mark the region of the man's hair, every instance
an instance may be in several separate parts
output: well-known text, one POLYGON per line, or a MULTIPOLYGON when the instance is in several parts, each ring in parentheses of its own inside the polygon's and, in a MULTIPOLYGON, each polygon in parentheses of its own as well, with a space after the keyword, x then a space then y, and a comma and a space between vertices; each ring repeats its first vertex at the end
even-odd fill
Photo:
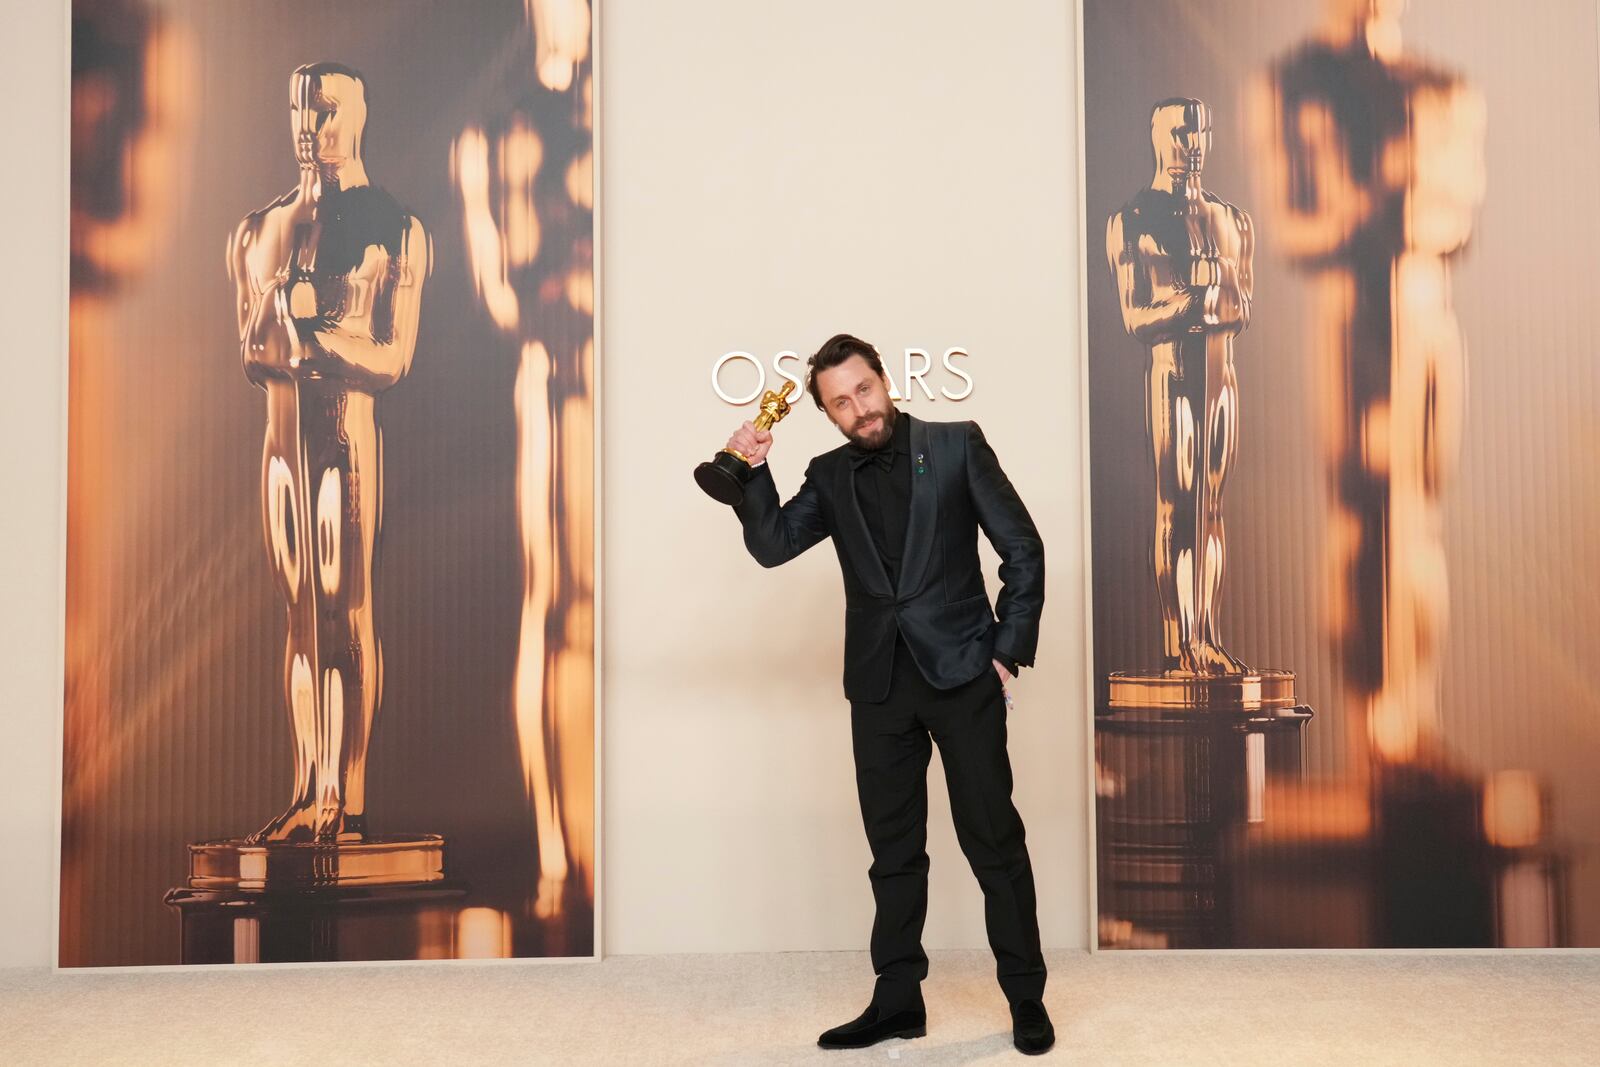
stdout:
POLYGON ((808 361, 807 389, 819 410, 824 409, 817 380, 819 373, 841 364, 853 356, 861 356, 876 374, 883 378, 885 372, 880 355, 871 344, 851 335, 842 333, 827 340, 808 361))

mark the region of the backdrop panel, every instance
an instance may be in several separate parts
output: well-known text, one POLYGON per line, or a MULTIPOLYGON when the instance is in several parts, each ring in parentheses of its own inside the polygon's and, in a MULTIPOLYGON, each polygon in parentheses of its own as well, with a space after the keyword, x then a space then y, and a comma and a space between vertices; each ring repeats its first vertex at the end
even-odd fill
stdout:
POLYGON ((76 966, 595 954, 593 81, 590 8, 581 0, 216 3, 212 0, 77 0, 73 6, 67 649, 58 962, 76 966))
POLYGON ((1574 177, 1600 166, 1596 8, 1591 0, 1512 5, 1486 0, 1396 2, 1083 0, 1082 86, 1091 465, 1098 932, 1101 947, 1593 946, 1600 943, 1599 705, 1592 668, 1600 656, 1600 603, 1590 571, 1600 559, 1599 435, 1591 401, 1600 382, 1588 252, 1600 241, 1600 218, 1574 177))

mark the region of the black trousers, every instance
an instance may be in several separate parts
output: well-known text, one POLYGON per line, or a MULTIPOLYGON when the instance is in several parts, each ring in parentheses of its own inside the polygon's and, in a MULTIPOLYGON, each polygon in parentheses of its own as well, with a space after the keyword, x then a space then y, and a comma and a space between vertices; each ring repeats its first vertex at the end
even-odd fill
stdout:
POLYGON ((868 873, 877 908, 869 946, 877 981, 873 1002, 888 1010, 918 1004, 929 961, 920 942, 927 908, 929 858, 926 853, 927 777, 933 742, 939 745, 958 841, 983 891, 988 939, 997 961, 997 979, 1009 1002, 1042 997, 1047 974, 1040 945, 1034 882, 1022 822, 1011 800, 1013 780, 1006 746, 1006 713, 1001 684, 992 666, 974 680, 950 690, 937 690, 923 678, 902 638, 897 640, 890 692, 882 703, 851 703, 852 736, 859 802, 873 861, 868 873))

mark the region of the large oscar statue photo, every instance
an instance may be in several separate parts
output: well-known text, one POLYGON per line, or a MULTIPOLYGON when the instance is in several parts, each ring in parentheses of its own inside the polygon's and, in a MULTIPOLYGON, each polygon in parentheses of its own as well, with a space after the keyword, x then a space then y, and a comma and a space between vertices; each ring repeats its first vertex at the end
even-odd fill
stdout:
POLYGON ((66 967, 595 956, 594 216, 592 26, 585 0, 475 0, 467 4, 203 0, 75 0, 68 614, 59 960, 66 967))
MULTIPOLYGON (((1594 565, 1586 516, 1599 502, 1580 441, 1595 363, 1571 337, 1586 330, 1583 250, 1600 237, 1600 221, 1570 184, 1541 179, 1525 163, 1558 142, 1580 168, 1600 161, 1592 104, 1600 84, 1594 5, 1576 0, 1519 8, 1486 0, 1219 0, 1215 3, 1081 1, 1085 227, 1108 234, 1103 253, 1115 287, 1086 286, 1095 679, 1096 942, 1100 948, 1556 947, 1600 944, 1600 806, 1583 770, 1600 755, 1592 724, 1600 703, 1587 677, 1600 601, 1580 579, 1594 565), (1128 200, 1129 172, 1154 149, 1156 179, 1128 200)), ((1084 246, 1091 275, 1103 250, 1084 246)))
POLYGON ((1292 672, 1252 669, 1223 647, 1220 620, 1226 545, 1222 495, 1238 444, 1242 404, 1234 362, 1234 338, 1249 325, 1253 294, 1254 235, 1249 214, 1204 189, 1201 181, 1213 134, 1211 109, 1199 99, 1170 98, 1153 105, 1149 137, 1156 167, 1153 179, 1107 221, 1105 249, 1127 333, 1146 348, 1144 417, 1155 475, 1151 563, 1161 608, 1161 670, 1112 672, 1096 720, 1096 780, 1106 785, 1098 821, 1106 854, 1099 885, 1110 938, 1131 922, 1187 948, 1217 945, 1231 936, 1224 834, 1238 824, 1261 821, 1269 751, 1276 771, 1292 774, 1299 766, 1299 729, 1312 713, 1296 703, 1292 672), (1162 775, 1173 759, 1187 767, 1180 781, 1162 775))
POLYGON ((282 691, 294 744, 293 794, 287 809, 247 838, 194 846, 190 886, 168 898, 185 913, 185 962, 237 961, 242 947, 255 959, 319 952, 337 959, 341 920, 356 899, 370 915, 380 885, 407 899, 399 929, 417 929, 414 913, 422 901, 450 894, 425 888, 443 878, 443 843, 438 837, 386 837, 369 833, 366 803, 367 759, 382 692, 383 664, 372 604, 373 572, 382 517, 382 438, 377 419, 377 396, 407 374, 414 354, 429 252, 424 226, 369 180, 361 154, 367 114, 364 81, 358 71, 330 62, 301 67, 290 78, 290 111, 299 187, 243 220, 230 243, 228 269, 236 288, 244 372, 266 395, 266 437, 261 466, 262 518, 267 551, 288 618, 282 691), (235 936, 242 922, 253 922, 248 940, 235 936))

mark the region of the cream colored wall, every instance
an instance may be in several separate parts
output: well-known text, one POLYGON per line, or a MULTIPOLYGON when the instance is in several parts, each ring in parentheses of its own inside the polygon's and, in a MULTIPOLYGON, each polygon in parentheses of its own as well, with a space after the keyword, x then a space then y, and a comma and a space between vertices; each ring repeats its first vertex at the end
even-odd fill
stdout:
MULTIPOLYGON (((908 2, 610 2, 604 22, 605 545, 605 943, 610 953, 865 948, 871 917, 867 850, 855 801, 846 703, 841 692, 842 596, 836 556, 826 543, 783 568, 764 572, 744 552, 734 516, 697 494, 689 475, 744 417, 710 392, 709 365, 726 350, 809 352, 836 330, 855 332, 886 349, 967 347, 975 389, 965 402, 914 400, 906 409, 929 419, 978 418, 1041 528, 1047 548, 1047 601, 1037 670, 1023 673, 1010 722, 1017 802, 1029 830, 1046 945, 1086 944, 1083 655, 1076 238, 1073 6, 1054 0, 989 4, 908 2)), ((980 893, 956 844, 937 762, 932 770, 930 947, 985 946, 980 893)), ((778 427, 771 465, 785 495, 797 489, 807 459, 841 440, 809 400, 778 427)))
POLYGON ((5 235, 0 260, 0 321, 5 322, 0 358, 4 383, 0 388, 0 848, 0 965, 47 965, 52 957, 57 770, 62 692, 62 569, 64 557, 64 414, 65 402, 67 25, 64 4, 48 0, 8 4, 0 15, 0 62, 11 96, 0 188, 5 235))
MULTIPOLYGON (((782 570, 763 571, 743 554, 734 516, 699 495, 688 474, 743 417, 710 392, 709 366, 724 351, 808 350, 837 329, 857 332, 888 350, 964 346, 975 389, 965 402, 912 400, 907 409, 927 419, 978 418, 1046 537, 1049 583, 1038 667, 1018 681, 1011 725, 1017 801, 1029 829, 1047 946, 1084 946, 1087 921, 1078 336, 1074 69, 1071 7, 1054 0, 871 3, 607 0, 602 61, 604 537, 603 901, 607 953, 864 948, 872 914, 840 679, 842 600, 836 562, 826 544, 782 570)), ((0 748, 0 965, 41 965, 50 961, 59 714, 63 467, 66 42, 64 0, 18 0, 0 15, 0 66, 29 102, 10 111, 11 163, 2 176, 10 240, 0 264, 8 375, 0 394, 1 490, 0 705, 6 730, 0 748)), ((931 789, 929 948, 984 946, 981 898, 956 845, 936 761, 931 789)), ((839 440, 818 411, 802 406, 781 426, 772 464, 784 491, 796 489, 806 459, 839 440)))

